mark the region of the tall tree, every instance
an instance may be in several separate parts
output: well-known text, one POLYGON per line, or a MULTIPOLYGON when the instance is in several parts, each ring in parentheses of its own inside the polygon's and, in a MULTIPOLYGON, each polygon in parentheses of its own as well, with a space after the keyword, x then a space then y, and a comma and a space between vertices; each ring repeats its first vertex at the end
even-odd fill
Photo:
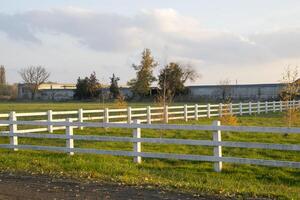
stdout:
POLYGON ((89 94, 88 89, 88 78, 86 77, 82 79, 79 77, 77 80, 76 87, 74 95, 74 97, 81 100, 81 99, 85 99, 88 98, 89 94))
POLYGON ((163 96, 164 101, 170 102, 174 97, 175 96, 183 93, 185 89, 185 84, 188 80, 193 81, 195 81, 199 76, 195 70, 190 66, 184 66, 177 63, 171 62, 161 70, 159 75, 158 78, 160 90, 160 96, 164 95, 163 96))
POLYGON ((0 85, 5 85, 6 83, 6 79, 5 70, 4 66, 0 66, 0 85))
POLYGON ((114 99, 116 99, 120 97, 120 90, 118 84, 118 80, 119 82, 120 78, 115 76, 115 74, 113 74, 111 78, 110 76, 111 83, 110 85, 110 89, 111 97, 114 99))
POLYGON ((100 92, 101 85, 100 84, 96 76, 96 74, 94 71, 90 76, 88 80, 88 91, 90 98, 97 98, 99 96, 100 92))
POLYGON ((34 99, 37 92, 39 86, 47 81, 50 75, 50 74, 44 67, 40 66, 32 66, 25 68, 21 69, 21 70, 19 73, 24 82, 31 92, 31 99, 34 99))
POLYGON ((133 64, 132 66, 136 72, 136 78, 129 81, 128 84, 132 89, 134 93, 135 94, 142 97, 149 95, 151 89, 151 85, 156 79, 153 75, 153 70, 158 64, 154 59, 151 53, 150 49, 145 49, 142 53, 142 58, 140 64, 138 65, 133 64))

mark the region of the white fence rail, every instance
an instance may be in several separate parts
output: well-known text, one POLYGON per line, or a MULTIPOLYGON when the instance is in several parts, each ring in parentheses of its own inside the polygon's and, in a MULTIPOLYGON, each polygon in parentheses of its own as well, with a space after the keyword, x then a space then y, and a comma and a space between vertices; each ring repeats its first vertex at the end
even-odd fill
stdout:
MULTIPOLYGON (((226 114, 232 114, 239 115, 250 114, 248 115, 275 112, 281 112, 290 107, 300 107, 300 100, 295 101, 286 101, 258 102, 237 103, 225 104, 211 104, 201 105, 197 104, 193 105, 173 106, 159 107, 153 107, 149 106, 142 108, 134 108, 130 107, 121 109, 109 109, 109 108, 94 110, 87 110, 79 109, 75 111, 55 111, 49 110, 45 112, 20 113, 12 112, 8 114, 0 114, 0 119, 19 118, 28 118, 32 121, 30 118, 36 118, 41 117, 44 119, 33 119, 37 121, 62 122, 69 118, 73 121, 83 122, 86 121, 98 121, 106 123, 112 122, 117 123, 129 123, 133 120, 138 119, 140 122, 150 124, 153 122, 160 121, 167 123, 171 120, 181 120, 187 121, 192 119, 195 120, 199 120, 199 118, 220 116, 226 114)), ((32 129, 23 130, 23 132, 36 132, 47 131, 51 133, 55 130, 63 129, 66 127, 57 127, 50 125, 46 128, 38 128, 34 130, 32 129)), ((2 126, 8 126, 8 124, 0 124, 0 128, 2 126)), ((80 130, 85 126, 79 126, 80 130)))
POLYGON ((218 172, 222 171, 222 166, 223 162, 227 163, 250 164, 269 166, 282 167, 300 168, 300 162, 246 158, 230 157, 222 157, 222 147, 243 148, 251 148, 268 149, 286 151, 300 151, 300 145, 296 144, 281 144, 265 143, 249 142, 227 141, 222 141, 222 131, 239 132, 250 132, 254 134, 258 132, 269 133, 277 133, 300 134, 300 128, 268 127, 227 126, 221 126, 219 121, 214 121, 212 125, 201 126, 199 125, 185 125, 163 124, 141 124, 138 119, 130 123, 110 123, 88 122, 72 122, 71 118, 63 122, 44 121, 18 121, 13 117, 8 120, 0 120, 0 124, 8 124, 10 129, 9 132, 0 132, 0 137, 10 137, 10 144, 0 144, 0 148, 7 148, 16 150, 20 149, 41 150, 65 152, 71 155, 75 153, 85 153, 124 156, 129 156, 134 157, 134 162, 141 163, 143 158, 151 158, 174 159, 214 162, 214 170, 218 172), (187 145, 192 145, 213 146, 213 156, 165 153, 141 152, 141 147, 142 143, 170 144, 187 145), (154 138, 142 138, 142 129, 180 130, 199 131, 213 131, 213 136, 212 140, 176 139, 154 138), (79 140, 92 141, 133 142, 133 151, 109 150, 90 149, 80 148, 74 148, 74 143, 79 140), (76 127, 105 128, 124 128, 133 129, 131 137, 102 136, 92 135, 75 135, 72 130, 76 127), (62 139, 66 141, 66 147, 46 146, 24 145, 18 145, 18 138, 39 138, 62 139), (17 130, 19 125, 43 126, 47 127, 51 126, 60 127, 65 127, 65 134, 24 133, 17 130))

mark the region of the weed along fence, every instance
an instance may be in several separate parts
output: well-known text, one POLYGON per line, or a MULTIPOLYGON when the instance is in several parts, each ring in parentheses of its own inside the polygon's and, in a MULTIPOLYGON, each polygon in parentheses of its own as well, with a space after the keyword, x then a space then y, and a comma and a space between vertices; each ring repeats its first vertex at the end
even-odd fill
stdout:
POLYGON ((234 157, 222 157, 222 147, 239 148, 249 148, 288 151, 300 151, 300 145, 247 142, 227 141, 222 141, 222 131, 256 133, 264 133, 281 134, 285 133, 292 134, 300 134, 300 128, 286 128, 264 127, 230 126, 222 126, 219 121, 214 121, 212 125, 184 125, 162 124, 143 124, 136 120, 131 123, 114 123, 92 122, 72 122, 71 118, 63 122, 45 121, 18 121, 14 119, 8 120, 1 120, 0 124, 9 124, 9 133, 1 132, 0 137, 10 137, 10 144, 0 144, 0 148, 6 148, 16 150, 21 149, 54 151, 65 152, 71 155, 79 153, 97 154, 121 156, 129 156, 134 157, 134 161, 138 163, 142 163, 142 158, 149 158, 172 159, 213 162, 215 171, 221 172, 223 163, 251 164, 268 166, 283 167, 300 168, 300 162, 288 161, 234 157), (184 145, 207 146, 213 147, 212 155, 179 154, 175 153, 143 152, 141 148, 143 143, 169 144, 184 145), (162 138, 157 138, 141 137, 144 129, 169 130, 177 130, 198 131, 200 135, 202 131, 211 131, 213 136, 211 140, 205 140, 162 138), (117 142, 128 142, 132 143, 132 151, 112 150, 103 150, 87 148, 74 148, 74 143, 81 140, 88 141, 117 142), (121 128, 132 129, 132 137, 88 135, 80 135, 74 134, 73 129, 76 127, 102 128, 121 128), (65 133, 57 134, 35 133, 26 133, 18 131, 18 126, 22 125, 39 126, 50 127, 48 126, 65 127, 65 133), (66 146, 46 146, 18 144, 18 138, 37 138, 60 139, 66 141, 66 146))
MULTIPOLYGON (((221 116, 221 115, 230 114, 240 115, 249 114, 249 115, 256 114, 282 111, 290 107, 300 107, 300 100, 296 101, 288 101, 257 102, 222 104, 213 104, 199 105, 200 104, 191 105, 158 107, 153 107, 149 106, 141 108, 131 108, 131 107, 120 109, 109 109, 109 108, 94 110, 85 110, 81 109, 73 111, 54 111, 50 110, 43 112, 21 113, 12 112, 8 114, 0 114, 0 119, 22 120, 46 122, 62 122, 69 118, 73 121, 83 122, 90 121, 94 121, 107 123, 111 122, 118 123, 131 123, 132 120, 138 119, 140 122, 150 124, 153 122, 162 121, 167 123, 171 120, 199 120, 199 118, 221 116)), ((57 127, 51 124, 49 124, 47 128, 40 128, 21 130, 18 132, 36 132, 47 131, 51 133, 55 130, 63 129, 66 127, 57 127)), ((8 126, 8 124, 0 124, 0 126, 8 126)), ((80 130, 85 126, 79 126, 80 130)))

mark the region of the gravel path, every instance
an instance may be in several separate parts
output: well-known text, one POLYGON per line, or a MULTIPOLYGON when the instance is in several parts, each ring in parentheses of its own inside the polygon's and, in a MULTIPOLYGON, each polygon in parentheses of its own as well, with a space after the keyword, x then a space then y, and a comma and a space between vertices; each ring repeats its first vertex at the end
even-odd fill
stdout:
POLYGON ((94 199, 124 200, 131 199, 133 200, 138 199, 151 199, 155 200, 164 199, 166 200, 171 199, 177 200, 212 199, 217 199, 216 197, 210 196, 200 196, 188 194, 166 191, 165 190, 141 187, 124 185, 112 183, 106 183, 90 182, 82 183, 77 181, 66 179, 55 179, 44 176, 37 176, 19 175, 3 173, 0 173, 0 199, 21 199, 19 200, 29 199, 33 200, 38 199, 94 199))

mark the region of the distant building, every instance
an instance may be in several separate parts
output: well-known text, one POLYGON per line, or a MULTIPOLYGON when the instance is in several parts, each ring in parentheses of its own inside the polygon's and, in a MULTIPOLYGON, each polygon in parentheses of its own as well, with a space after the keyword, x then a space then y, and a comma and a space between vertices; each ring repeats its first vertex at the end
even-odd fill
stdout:
MULTIPOLYGON (((70 100, 74 99, 74 95, 76 88, 76 84, 68 84, 50 83, 46 83, 39 86, 38 91, 35 96, 35 100, 44 100, 61 101, 70 100)), ((28 87, 24 84, 18 84, 18 99, 29 100, 31 99, 31 92, 28 87)), ((132 96, 132 92, 129 87, 124 86, 120 86, 119 88, 122 95, 126 97, 130 97, 132 96)), ((109 86, 105 86, 101 89, 101 93, 105 94, 109 94, 109 86)), ((107 98, 109 97, 104 97, 107 98)))
POLYGON ((1 66, 0 67, 0 85, 5 85, 6 83, 6 78, 5 69, 3 65, 1 66))
MULTIPOLYGON (((278 83, 276 84, 254 84, 232 85, 228 85, 224 86, 220 85, 201 85, 187 86, 188 94, 179 99, 185 101, 221 101, 225 99, 229 98, 234 101, 256 101, 275 100, 279 100, 279 95, 284 85, 285 84, 278 83)), ((46 83, 41 85, 38 89, 35 99, 38 100, 48 100, 59 101, 70 100, 74 99, 74 95, 76 87, 76 84, 66 84, 50 83, 46 83)), ((26 99, 31 100, 31 93, 25 84, 18 84, 18 98, 26 100, 26 99)), ((126 86, 119 86, 121 94, 127 98, 131 98, 133 94, 132 90, 126 86)), ((109 86, 103 86, 100 93, 104 94, 105 98, 108 98, 109 94, 109 86)), ((152 86, 151 91, 152 96, 155 96, 157 94, 158 88, 152 86)))
MULTIPOLYGON (((38 91, 35 96, 36 101, 37 100, 50 100, 59 101, 68 100, 72 100, 75 92, 76 86, 75 84, 66 84, 50 83, 46 83, 39 86, 38 91)), ((29 100, 31 99, 31 92, 28 87, 24 84, 18 84, 18 99, 29 100)))
POLYGON ((220 101, 224 99, 224 97, 229 98, 235 101, 241 101, 245 100, 249 101, 254 100, 252 101, 265 100, 279 100, 279 95, 281 90, 284 85, 279 83, 277 84, 254 84, 232 85, 228 85, 224 86, 220 85, 214 85, 192 86, 188 86, 189 92, 189 97, 193 100, 213 100, 220 101))

